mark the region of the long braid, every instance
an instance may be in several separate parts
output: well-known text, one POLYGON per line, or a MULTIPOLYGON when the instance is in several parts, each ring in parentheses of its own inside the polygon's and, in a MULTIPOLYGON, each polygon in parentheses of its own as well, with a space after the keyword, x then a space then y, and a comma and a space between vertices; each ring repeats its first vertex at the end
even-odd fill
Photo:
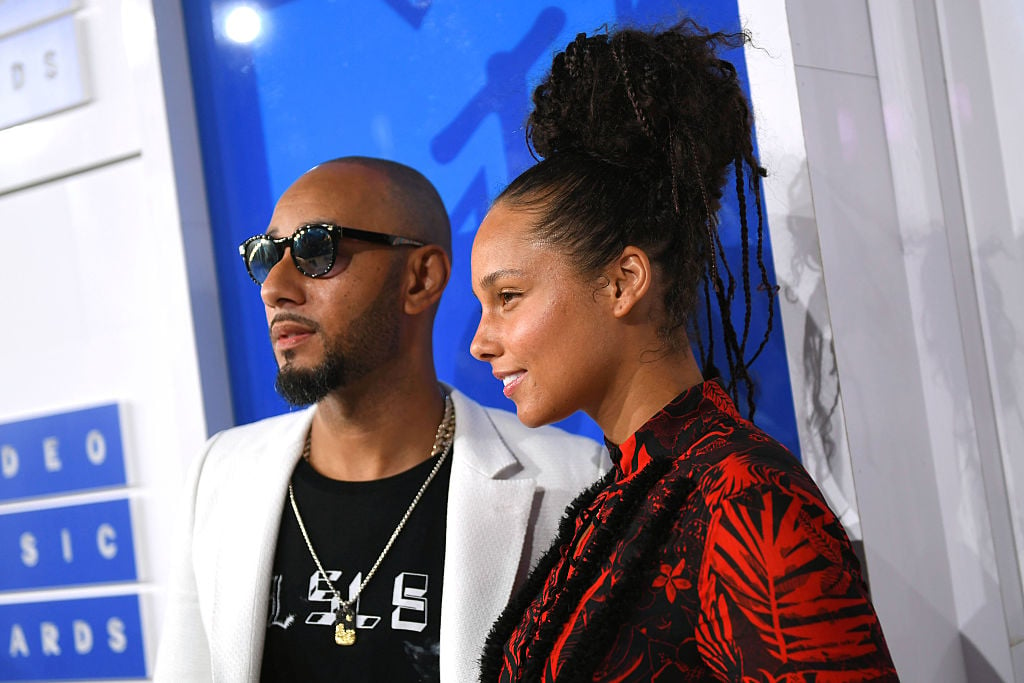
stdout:
MULTIPOLYGON (((718 274, 717 265, 717 255, 721 246, 717 231, 716 213, 712 209, 708 196, 706 186, 697 156, 695 143, 689 131, 684 128, 684 135, 697 179, 704 210, 703 223, 706 231, 708 252, 707 257, 710 268, 709 276, 716 292, 720 290, 721 281, 718 274)), ((723 263, 728 267, 723 258, 723 263)))
POLYGON ((744 318, 742 338, 739 343, 737 353, 740 376, 736 381, 745 384, 749 418, 752 420, 756 409, 754 402, 754 383, 749 374, 749 364, 745 359, 751 319, 752 307, 750 272, 749 228, 747 217, 747 199, 744 190, 744 166, 743 159, 738 155, 734 162, 734 172, 738 202, 740 209, 739 214, 741 230, 742 277, 744 300, 744 318))
POLYGON ((761 281, 757 290, 766 292, 768 303, 767 321, 765 333, 756 351, 747 362, 748 365, 753 363, 761 353, 767 344, 773 328, 773 321, 775 309, 775 300, 779 287, 770 281, 764 259, 764 221, 760 180, 768 172, 751 159, 748 163, 752 171, 751 184, 753 189, 758 221, 756 257, 761 276, 761 281))
MULTIPOLYGON (((735 329, 731 322, 732 316, 732 302, 735 295, 736 281, 726 259, 722 258, 722 262, 726 275, 725 283, 719 277, 714 283, 715 296, 719 311, 719 315, 723 336, 723 342, 729 374, 728 382, 726 387, 728 392, 735 400, 737 396, 736 386, 741 374, 738 370, 741 365, 741 358, 737 356, 738 341, 735 329)), ((715 230, 714 237, 719 253, 724 255, 725 251, 719 233, 715 230)))
MULTIPOLYGON (((749 373, 749 368, 760 355, 768 343, 774 324, 775 302, 778 286, 771 283, 764 257, 764 242, 765 230, 760 179, 768 173, 758 165, 749 152, 742 161, 738 156, 736 163, 737 193, 740 198, 741 224, 745 227, 747 223, 746 218, 747 201, 742 189, 744 171, 749 168, 749 178, 757 219, 757 235, 756 258, 760 279, 756 290, 765 293, 767 301, 767 318, 765 331, 754 353, 742 362, 747 390, 746 395, 749 420, 753 420, 756 412, 755 393, 755 384, 749 373)), ((745 355, 746 341, 746 332, 753 304, 750 289, 749 273, 745 271, 744 276, 746 318, 742 351, 745 355)), ((744 229, 743 246, 743 255, 745 263, 749 261, 749 252, 747 232, 744 229)))
POLYGON ((740 221, 741 256, 742 260, 741 273, 745 303, 743 331, 739 347, 742 357, 748 340, 751 317, 750 254, 747 246, 749 239, 749 229, 746 211, 746 196, 744 190, 743 160, 737 156, 734 162, 734 170, 736 190, 739 205, 742 207, 739 213, 740 221))
MULTIPOLYGON (((707 329, 706 333, 708 338, 707 347, 707 355, 703 357, 701 363, 702 373, 705 378, 712 378, 719 377, 720 372, 714 362, 715 341, 713 319, 712 317, 711 282, 710 272, 706 270, 703 280, 704 306, 707 329)), ((696 338, 700 339, 699 333, 696 338)))
POLYGON ((612 40, 612 54, 621 72, 627 96, 633 109, 635 115, 643 130, 650 138, 655 139, 656 137, 654 130, 640 103, 633 85, 628 66, 620 51, 622 42, 625 40, 625 35, 621 35, 619 40, 612 40))

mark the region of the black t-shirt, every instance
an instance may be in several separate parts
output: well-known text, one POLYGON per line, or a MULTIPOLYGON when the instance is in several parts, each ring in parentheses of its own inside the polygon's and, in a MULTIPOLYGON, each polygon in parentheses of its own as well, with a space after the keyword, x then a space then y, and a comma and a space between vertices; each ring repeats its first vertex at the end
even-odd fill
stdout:
MULTIPOLYGON (((285 501, 275 554, 261 681, 286 683, 321 681, 439 682, 439 641, 446 512, 451 463, 450 454, 382 563, 361 594, 357 604, 357 636, 354 646, 338 646, 334 639, 334 612, 339 605, 318 571, 300 531, 290 504, 285 501)), ((299 461, 292 478, 296 502, 311 541, 333 585, 347 601, 351 598, 381 552, 413 498, 436 463, 436 456, 401 474, 381 480, 362 482, 340 482, 319 475, 304 459, 299 461)))

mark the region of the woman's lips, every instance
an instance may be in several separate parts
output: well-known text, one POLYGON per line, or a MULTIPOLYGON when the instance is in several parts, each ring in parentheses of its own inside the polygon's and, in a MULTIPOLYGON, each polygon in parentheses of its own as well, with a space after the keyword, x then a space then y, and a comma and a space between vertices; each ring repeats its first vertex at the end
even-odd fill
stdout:
POLYGON ((506 397, 511 398, 511 394, 515 391, 516 387, 520 384, 525 374, 525 370, 500 377, 503 383, 503 392, 506 397))

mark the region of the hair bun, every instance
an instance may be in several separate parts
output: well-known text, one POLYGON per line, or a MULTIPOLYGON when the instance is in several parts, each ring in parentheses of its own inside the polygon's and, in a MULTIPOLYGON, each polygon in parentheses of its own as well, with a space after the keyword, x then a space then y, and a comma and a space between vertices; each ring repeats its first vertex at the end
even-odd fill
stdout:
POLYGON ((737 94, 741 95, 734 67, 716 56, 719 45, 734 47, 742 44, 746 35, 709 34, 689 19, 663 32, 649 33, 628 29, 609 34, 579 35, 553 59, 552 70, 533 93, 534 109, 527 122, 527 138, 540 158, 566 152, 582 154, 617 166, 660 174, 679 160, 678 154, 693 154, 694 141, 711 135, 713 143, 702 147, 726 151, 722 159, 700 158, 700 166, 728 164, 737 149, 729 138, 735 138, 737 127, 749 131, 750 118, 747 109, 736 110, 737 94))

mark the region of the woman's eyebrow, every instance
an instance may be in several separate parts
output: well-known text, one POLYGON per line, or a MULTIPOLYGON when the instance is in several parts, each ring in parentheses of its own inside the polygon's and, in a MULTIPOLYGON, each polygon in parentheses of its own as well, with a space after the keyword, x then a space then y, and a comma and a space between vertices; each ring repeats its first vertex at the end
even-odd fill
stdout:
POLYGON ((494 282, 503 277, 515 277, 524 275, 523 271, 516 269, 500 269, 483 276, 479 281, 479 287, 485 289, 491 287, 494 283, 494 282))

